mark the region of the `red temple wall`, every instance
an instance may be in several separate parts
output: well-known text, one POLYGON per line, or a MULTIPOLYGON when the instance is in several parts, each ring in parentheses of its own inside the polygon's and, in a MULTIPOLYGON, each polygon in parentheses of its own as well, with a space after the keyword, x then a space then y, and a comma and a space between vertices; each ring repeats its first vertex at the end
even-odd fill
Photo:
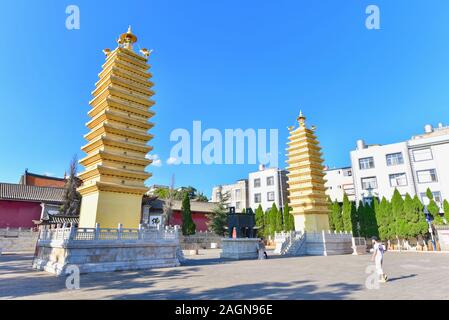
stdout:
POLYGON ((39 202, 8 201, 4 200, 0 200, 0 228, 7 228, 5 227, 13 228, 30 228, 35 227, 33 220, 39 220, 41 216, 42 208, 39 202))

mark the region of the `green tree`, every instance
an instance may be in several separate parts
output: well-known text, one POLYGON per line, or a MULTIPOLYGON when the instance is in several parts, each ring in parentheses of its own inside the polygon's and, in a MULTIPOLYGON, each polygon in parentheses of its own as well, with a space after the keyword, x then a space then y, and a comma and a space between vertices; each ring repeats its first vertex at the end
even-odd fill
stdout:
POLYGON ((444 217, 446 221, 446 223, 449 223, 449 202, 446 200, 444 200, 443 205, 444 213, 444 217))
POLYGON ((416 237, 421 236, 426 235, 428 227, 423 210, 423 206, 421 202, 416 195, 413 199, 407 192, 404 202, 404 210, 405 218, 407 226, 406 231, 406 238, 418 238, 416 237))
POLYGON ((226 236, 228 223, 228 210, 226 204, 229 199, 229 192, 224 194, 220 194, 220 200, 215 207, 211 213, 206 216, 208 220, 207 224, 209 231, 213 232, 220 236, 226 236))
POLYGON ((182 204, 182 232, 184 236, 187 236, 192 235, 196 233, 196 226, 194 222, 193 221, 190 206, 190 198, 188 193, 185 193, 184 198, 182 204))
POLYGON ((432 216, 433 216, 434 222, 435 225, 439 225, 443 224, 443 220, 439 213, 440 212, 440 208, 439 207, 434 199, 434 196, 430 188, 428 188, 426 192, 426 195, 429 200, 429 204, 427 205, 427 209, 432 216))
POLYGON ((353 203, 350 202, 348 196, 345 194, 343 199, 342 214, 344 231, 349 232, 353 231, 354 213, 354 207, 353 203))
POLYGON ((265 215, 263 209, 261 205, 258 205, 260 206, 256 209, 255 214, 256 226, 260 228, 258 229, 257 233, 258 237, 264 237, 265 235, 265 215))
POLYGON ((376 208, 375 214, 377 222, 378 227, 379 237, 382 240, 388 240, 391 238, 390 229, 389 225, 390 225, 391 218, 390 209, 391 205, 390 204, 386 199, 384 196, 381 201, 376 208))
POLYGON ((391 214, 392 218, 389 225, 390 229, 390 236, 394 236, 398 239, 401 238, 405 238, 407 233, 406 229, 407 227, 404 211, 404 200, 401 195, 397 189, 395 189, 391 202, 391 214))
POLYGON ((295 229, 294 217, 292 213, 291 214, 292 208, 287 205, 286 204, 284 211, 284 217, 285 221, 284 224, 285 231, 294 231, 295 229))
POLYGON ((71 216, 79 216, 80 212, 81 200, 81 194, 76 190, 81 184, 81 180, 77 176, 77 171, 78 165, 77 156, 75 155, 72 159, 70 164, 69 173, 69 177, 67 178, 64 192, 63 197, 63 203, 61 207, 60 206, 60 211, 62 215, 71 216))
POLYGON ((366 232, 365 237, 370 238, 374 236, 379 237, 378 224, 377 226, 376 211, 379 204, 379 203, 378 199, 374 197, 370 205, 366 205, 365 208, 365 219, 366 223, 365 232, 366 232))
POLYGON ((335 200, 332 205, 332 212, 331 212, 333 224, 334 224, 334 231, 339 232, 344 230, 344 226, 342 213, 342 209, 338 201, 336 200, 335 200))
POLYGON ((357 208, 357 214, 359 226, 359 235, 362 237, 367 237, 368 231, 368 216, 367 216, 369 209, 369 204, 364 205, 363 201, 359 201, 359 204, 357 208))
POLYGON ((331 231, 335 231, 335 224, 333 220, 332 210, 333 204, 333 203, 330 197, 327 197, 328 209, 328 215, 329 227, 331 231))

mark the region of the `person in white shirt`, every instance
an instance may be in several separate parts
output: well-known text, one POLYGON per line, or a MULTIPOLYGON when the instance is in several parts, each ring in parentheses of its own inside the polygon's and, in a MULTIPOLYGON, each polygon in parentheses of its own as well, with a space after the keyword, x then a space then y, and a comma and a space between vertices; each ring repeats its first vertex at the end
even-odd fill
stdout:
POLYGON ((376 270, 379 276, 379 281, 386 283, 388 279, 383 270, 383 259, 385 251, 386 250, 384 245, 376 238, 378 237, 372 237, 373 249, 374 251, 372 257, 372 261, 374 261, 375 262, 376 270))

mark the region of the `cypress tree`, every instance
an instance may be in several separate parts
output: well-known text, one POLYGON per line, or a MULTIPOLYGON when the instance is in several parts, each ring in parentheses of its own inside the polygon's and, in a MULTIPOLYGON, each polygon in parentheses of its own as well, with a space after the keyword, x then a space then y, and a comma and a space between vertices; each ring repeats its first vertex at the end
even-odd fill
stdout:
POLYGON ((443 220, 439 213, 440 210, 437 204, 434 199, 434 197, 432 191, 428 187, 426 194, 427 198, 429 199, 429 203, 427 206, 427 208, 429 212, 432 216, 434 220, 434 224, 439 225, 443 224, 443 220))
POLYGON ((328 215, 329 226, 331 231, 335 231, 335 224, 334 224, 332 211, 333 203, 329 196, 328 198, 327 196, 328 210, 329 210, 328 215))
POLYGON ((353 231, 352 230, 353 216, 353 205, 349 200, 348 196, 345 193, 343 200, 342 214, 344 231, 349 232, 353 231))
POLYGON ((377 207, 379 206, 379 202, 377 198, 373 198, 371 205, 366 208, 365 209, 367 217, 366 237, 369 238, 374 236, 379 237, 379 234, 377 220, 376 215, 377 207))
POLYGON ((449 202, 446 200, 444 200, 443 205, 444 213, 444 217, 446 221, 446 223, 449 223, 449 202))
POLYGON ((294 217, 291 213, 291 209, 292 210, 287 204, 285 207, 284 217, 285 221, 285 230, 288 231, 293 231, 295 230, 294 217))
POLYGON ((192 235, 196 233, 196 226, 194 222, 193 221, 190 206, 190 200, 189 193, 186 192, 182 203, 182 232, 184 236, 187 236, 192 235))
POLYGON ((263 237, 265 234, 265 215, 263 209, 261 205, 258 205, 260 206, 256 209, 255 214, 256 226, 259 227, 258 232, 257 230, 258 237, 263 237))
POLYGON ((357 208, 357 213, 359 225, 359 235, 362 237, 367 237, 368 231, 368 221, 367 216, 369 204, 364 205, 363 201, 359 201, 359 204, 357 208))
POLYGON ((377 209, 375 213, 378 227, 379 237, 382 240, 389 240, 390 238, 389 228, 390 216, 390 205, 388 201, 387 201, 385 197, 383 197, 381 201, 377 207, 377 209))
POLYGON ((275 203, 273 203, 271 210, 273 225, 272 235, 274 235, 275 232, 279 232, 283 231, 283 223, 282 214, 278 209, 275 203))
POLYGON ((343 219, 342 214, 342 209, 338 201, 336 200, 335 200, 332 205, 332 218, 334 225, 334 231, 338 232, 343 231, 344 227, 343 219))
POLYGON ((390 226, 390 235, 399 238, 404 238, 406 234, 406 223, 404 211, 404 201, 401 195, 397 189, 395 189, 391 202, 391 206, 392 220, 390 226))

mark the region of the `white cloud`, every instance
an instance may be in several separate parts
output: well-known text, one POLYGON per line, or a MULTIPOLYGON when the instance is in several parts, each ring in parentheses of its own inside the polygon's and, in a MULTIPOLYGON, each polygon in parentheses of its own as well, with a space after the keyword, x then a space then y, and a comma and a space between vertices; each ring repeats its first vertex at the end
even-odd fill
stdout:
POLYGON ((168 165, 172 165, 177 164, 178 160, 178 159, 174 157, 169 157, 171 158, 168 158, 166 162, 167 162, 168 165))
POLYGON ((148 154, 147 153, 146 158, 153 161, 151 165, 152 166, 156 167, 160 167, 162 166, 162 162, 159 156, 160 155, 154 154, 155 155, 148 154))

